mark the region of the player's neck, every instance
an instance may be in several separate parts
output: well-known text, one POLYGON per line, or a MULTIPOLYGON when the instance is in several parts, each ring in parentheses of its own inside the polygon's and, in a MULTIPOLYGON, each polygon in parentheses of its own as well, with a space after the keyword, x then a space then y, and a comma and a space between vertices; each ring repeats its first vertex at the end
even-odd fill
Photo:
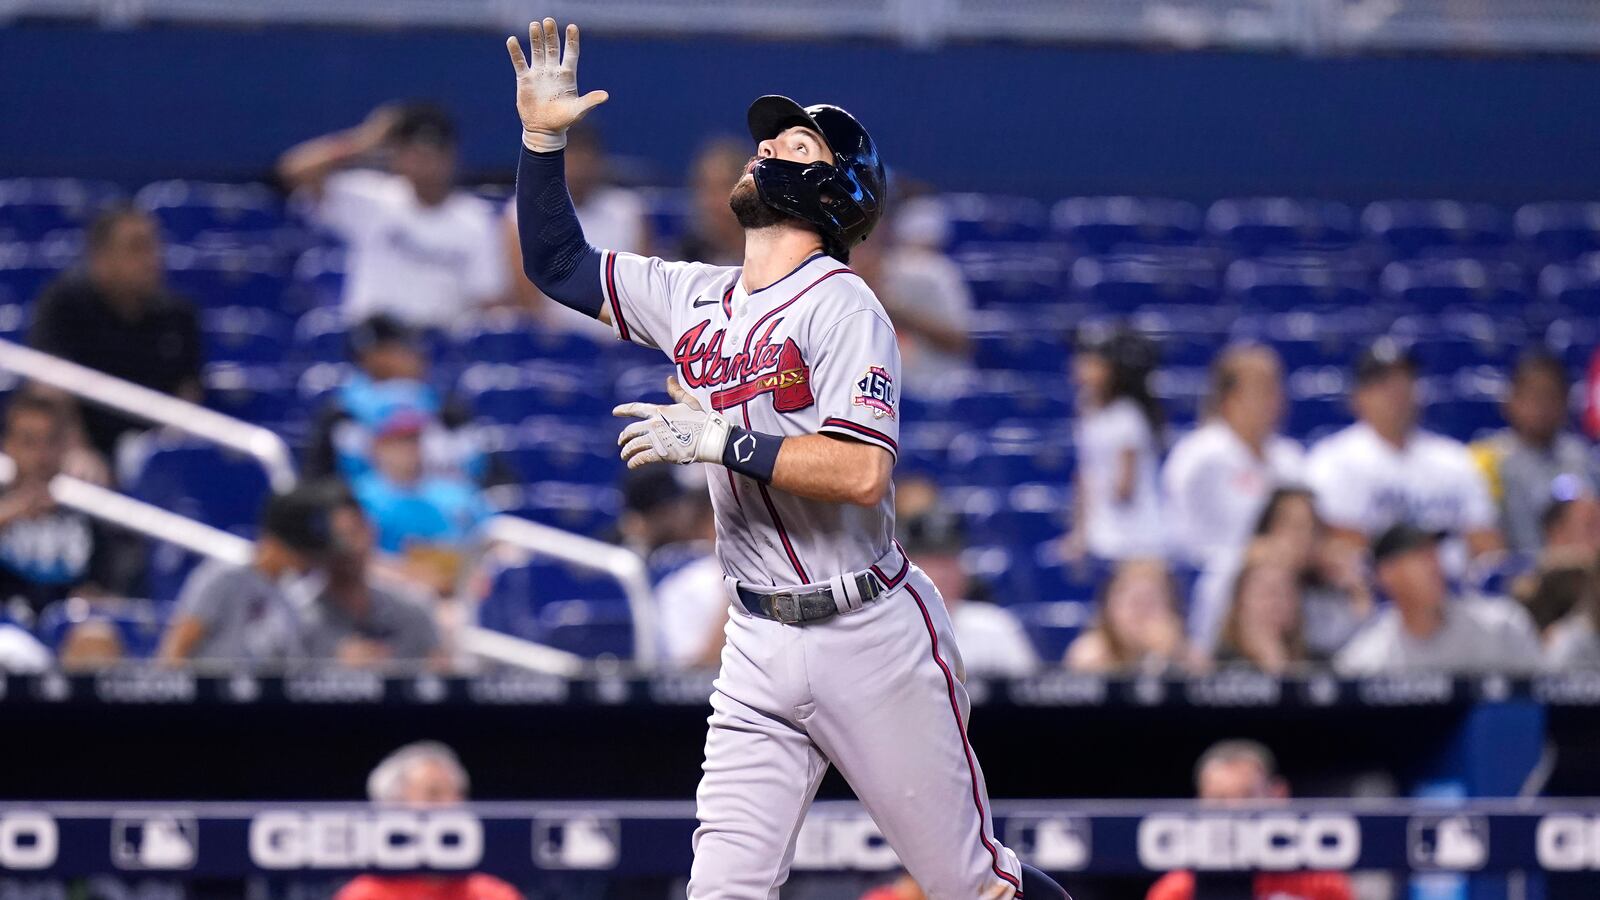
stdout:
POLYGON ((777 225, 771 227, 746 230, 744 260, 741 281, 747 294, 756 292, 775 283, 792 272, 808 258, 822 250, 819 236, 811 231, 787 225, 777 225))

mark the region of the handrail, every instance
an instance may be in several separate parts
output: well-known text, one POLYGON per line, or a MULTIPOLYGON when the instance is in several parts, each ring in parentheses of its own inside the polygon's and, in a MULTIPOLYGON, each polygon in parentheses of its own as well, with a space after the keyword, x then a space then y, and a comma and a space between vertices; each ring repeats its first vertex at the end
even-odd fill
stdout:
POLYGON ((174 397, 10 341, 0 340, 0 368, 147 422, 163 425, 250 456, 260 462, 274 491, 283 492, 295 487, 296 476, 292 455, 287 444, 277 433, 174 397))
POLYGON ((576 566, 608 574, 621 584, 629 606, 634 638, 634 662, 640 669, 654 669, 657 661, 656 633, 657 613, 654 594, 644 560, 633 551, 594 539, 510 515, 497 515, 486 521, 480 530, 487 539, 511 545, 533 553, 551 556, 576 566))

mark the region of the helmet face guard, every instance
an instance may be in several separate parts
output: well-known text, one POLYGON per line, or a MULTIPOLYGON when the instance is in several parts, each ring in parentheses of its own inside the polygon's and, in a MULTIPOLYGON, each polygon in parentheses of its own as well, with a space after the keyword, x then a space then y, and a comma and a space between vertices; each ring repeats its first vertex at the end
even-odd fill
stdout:
POLYGON ((751 107, 748 116, 751 136, 758 141, 772 139, 789 127, 802 126, 819 133, 834 156, 834 163, 800 162, 768 158, 757 161, 752 173, 759 198, 770 207, 816 226, 823 237, 825 251, 846 263, 851 249, 867 237, 882 215, 886 194, 886 180, 883 166, 871 137, 854 117, 839 107, 820 105, 804 108, 786 97, 768 96, 759 98, 751 107))

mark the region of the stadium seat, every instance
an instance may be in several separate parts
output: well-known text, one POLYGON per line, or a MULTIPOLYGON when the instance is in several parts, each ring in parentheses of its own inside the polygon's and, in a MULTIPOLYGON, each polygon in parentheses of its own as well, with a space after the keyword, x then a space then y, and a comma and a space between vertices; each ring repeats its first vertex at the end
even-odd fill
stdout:
POLYGON ((460 375, 457 388, 479 418, 489 422, 515 424, 530 416, 555 415, 575 419, 608 417, 614 405, 604 385, 597 384, 593 368, 561 367, 539 363, 518 365, 498 363, 479 363, 467 367, 460 375))
POLYGON ((997 427, 985 432, 971 431, 957 436, 951 444, 948 460, 952 469, 962 473, 964 482, 1001 487, 1037 482, 1063 485, 1069 483, 1077 462, 1069 432, 1059 422, 1052 427, 1030 427, 1016 424, 997 427))
POLYGON ((626 602, 559 601, 547 605, 539 611, 546 642, 551 646, 587 658, 603 658, 630 659, 634 652, 632 617, 626 602))
POLYGON ((1206 212, 1205 225, 1207 234, 1240 254, 1254 256, 1296 248, 1309 247, 1347 246, 1356 240, 1358 231, 1355 213, 1348 205, 1336 202, 1278 197, 1225 198, 1212 204, 1206 212))
POLYGON ((553 481, 541 481, 524 485, 504 485, 491 488, 485 492, 485 498, 493 507, 504 513, 592 537, 606 537, 614 529, 621 511, 622 501, 620 492, 613 487, 590 484, 553 481))
POLYGON ((1064 658, 1069 645, 1092 619, 1093 610, 1089 604, 1073 601, 1042 601, 1010 604, 1007 608, 1022 624, 1039 657, 1046 667, 1058 666, 1064 658))
POLYGON ((1562 309, 1571 313, 1593 315, 1600 311, 1600 252, 1587 255, 1574 263, 1558 263, 1544 267, 1539 274, 1538 285, 1540 297, 1557 305, 1562 309))
POLYGON ((1487 204, 1440 200, 1393 200, 1370 203, 1362 213, 1361 224, 1365 233, 1397 258, 1412 258, 1433 250, 1464 250, 1480 252, 1504 247, 1510 240, 1509 224, 1501 211, 1487 204))
POLYGON ((603 354, 602 345, 581 335, 573 333, 540 328, 524 316, 512 314, 494 314, 480 319, 463 328, 453 336, 454 352, 462 362, 519 363, 534 361, 570 364, 591 364, 603 354))
POLYGON ((293 384, 278 366, 219 362, 206 364, 203 374, 206 405, 226 415, 260 425, 276 426, 293 417, 295 393, 293 384))
POLYGON ((950 228, 950 245, 952 249, 971 243, 1008 242, 1037 242, 1045 237, 1047 213, 1043 204, 1034 199, 980 194, 945 194, 940 197, 950 228))
POLYGON ((564 420, 555 423, 537 418, 515 430, 509 444, 500 450, 500 454, 525 483, 552 481, 578 483, 609 487, 621 477, 623 467, 615 447, 614 438, 603 438, 582 423, 564 420))
POLYGON ((18 242, 0 243, 0 302, 8 304, 27 304, 36 299, 43 287, 60 272, 62 266, 52 264, 43 260, 36 244, 18 242))
POLYGON ((68 178, 14 178, 0 180, 0 241, 35 241, 54 231, 83 229, 90 222, 98 211, 122 197, 121 189, 112 183, 68 178))
POLYGON ((1036 420, 1047 423, 1064 421, 1072 414, 1071 388, 1065 374, 1055 377, 1014 373, 984 373, 981 377, 959 388, 950 403, 950 418, 968 423, 969 427, 980 427, 1010 419, 1036 420))
POLYGON ((1094 602, 1099 586, 1110 576, 1110 565, 1104 561, 1086 560, 1079 562, 1068 562, 1061 560, 1054 540, 1029 548, 1036 564, 1035 569, 1034 599, 1043 602, 1069 602, 1086 604, 1094 602))
POLYGON ((1067 349, 1063 336, 1006 330, 1002 331, 972 331, 973 361, 979 369, 1026 371, 1057 376, 1064 374, 1067 360, 1067 349))
POLYGON ((1070 269, 1074 293, 1111 314, 1130 314, 1145 306, 1209 305, 1215 303, 1217 282, 1215 269, 1203 260, 1192 257, 1143 254, 1080 258, 1070 269))
POLYGON ((201 311, 201 325, 206 360, 213 362, 228 362, 266 364, 278 363, 286 357, 289 343, 287 326, 284 319, 277 313, 257 307, 225 307, 201 311))
POLYGON ((148 658, 155 654, 166 624, 166 617, 162 605, 145 600, 119 599, 90 600, 83 598, 70 598, 52 604, 41 611, 34 630, 39 639, 53 651, 58 652, 69 633, 76 626, 92 620, 106 621, 113 626, 122 644, 124 656, 135 659, 148 658))
POLYGON ((342 298, 346 272, 345 249, 337 246, 317 246, 304 251, 296 260, 292 268, 290 289, 291 307, 297 310, 313 310, 320 307, 337 307, 342 298))
POLYGON ((1226 268, 1224 279, 1225 291, 1248 309, 1275 312, 1359 305, 1367 302, 1370 296, 1367 267, 1356 261, 1331 255, 1302 254, 1295 256, 1237 260, 1226 268))
POLYGON ((179 243, 196 243, 226 235, 240 241, 265 242, 272 240, 272 232, 283 227, 285 220, 279 195, 267 185, 166 180, 150 184, 139 190, 134 199, 135 205, 150 212, 159 221, 168 240, 179 243))
POLYGON ((626 599, 619 584, 607 575, 582 569, 546 558, 535 558, 519 564, 504 566, 492 575, 489 589, 478 610, 477 619, 483 627, 542 643, 551 641, 552 633, 564 628, 569 643, 581 640, 584 633, 578 626, 595 621, 615 622, 614 616, 604 614, 591 618, 581 611, 586 607, 606 612, 619 608, 626 613, 626 599), (547 617, 546 611, 553 606, 557 611, 547 617))
POLYGON ((1352 374, 1342 367, 1311 367, 1290 372, 1286 382, 1286 393, 1290 403, 1284 430, 1290 435, 1307 443, 1349 423, 1353 420, 1349 402, 1352 374))
POLYGON ((1379 281, 1382 291, 1392 299, 1420 312, 1438 312, 1454 308, 1465 308, 1514 310, 1525 301, 1522 273, 1515 264, 1474 259, 1432 259, 1392 262, 1382 269, 1379 281))
POLYGON ((341 310, 335 307, 313 308, 302 315, 294 324, 291 358, 304 364, 344 362, 350 358, 350 350, 348 342, 348 325, 341 310))
POLYGON ((1210 384, 1209 369, 1204 367, 1164 367, 1154 372, 1150 380, 1152 393, 1160 401, 1169 423, 1175 425, 1188 425, 1198 421, 1210 384))
POLYGON ((253 535, 261 505, 271 492, 263 467, 254 459, 198 441, 150 431, 133 439, 135 443, 119 459, 119 467, 129 494, 135 498, 222 529, 245 535, 253 535))
POLYGON ((280 271, 274 255, 256 247, 245 250, 202 251, 191 247, 173 246, 168 249, 168 279, 172 288, 202 308, 249 307, 283 311, 288 281, 280 271))
POLYGON ((1193 244, 1199 236, 1202 224, 1202 214, 1196 205, 1182 201, 1121 196, 1071 197, 1057 202, 1051 212, 1052 229, 1056 234, 1087 253, 1108 254, 1127 244, 1193 244))
POLYGON ((1600 251, 1600 203, 1568 203, 1546 202, 1528 204, 1518 208, 1513 217, 1513 226, 1518 241, 1535 250, 1542 259, 1548 261, 1570 261, 1588 253, 1600 251))
POLYGON ((1066 293, 1066 268, 1063 254, 1035 244, 972 243, 954 252, 952 258, 960 268, 973 296, 974 303, 981 309, 1033 308, 1062 299, 1066 293))

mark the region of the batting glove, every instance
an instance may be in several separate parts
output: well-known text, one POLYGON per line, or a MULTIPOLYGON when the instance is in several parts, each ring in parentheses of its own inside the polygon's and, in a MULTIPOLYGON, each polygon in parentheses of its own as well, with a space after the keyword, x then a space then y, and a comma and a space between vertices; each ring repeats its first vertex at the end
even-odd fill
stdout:
POLYGON ((673 462, 684 465, 696 462, 722 463, 730 425, 720 414, 706 412, 695 398, 672 376, 666 382, 668 393, 677 402, 670 404, 632 403, 615 406, 613 414, 619 417, 633 417, 641 420, 627 426, 618 437, 622 458, 630 469, 657 462, 673 462))
POLYGON ((574 23, 567 26, 564 59, 555 19, 547 18, 540 22, 532 22, 529 27, 531 64, 525 56, 516 36, 508 37, 506 45, 514 67, 517 83, 517 106, 524 128, 524 144, 530 151, 551 152, 565 147, 567 129, 608 98, 607 91, 593 91, 580 97, 577 91, 577 67, 579 55, 579 29, 574 23))

